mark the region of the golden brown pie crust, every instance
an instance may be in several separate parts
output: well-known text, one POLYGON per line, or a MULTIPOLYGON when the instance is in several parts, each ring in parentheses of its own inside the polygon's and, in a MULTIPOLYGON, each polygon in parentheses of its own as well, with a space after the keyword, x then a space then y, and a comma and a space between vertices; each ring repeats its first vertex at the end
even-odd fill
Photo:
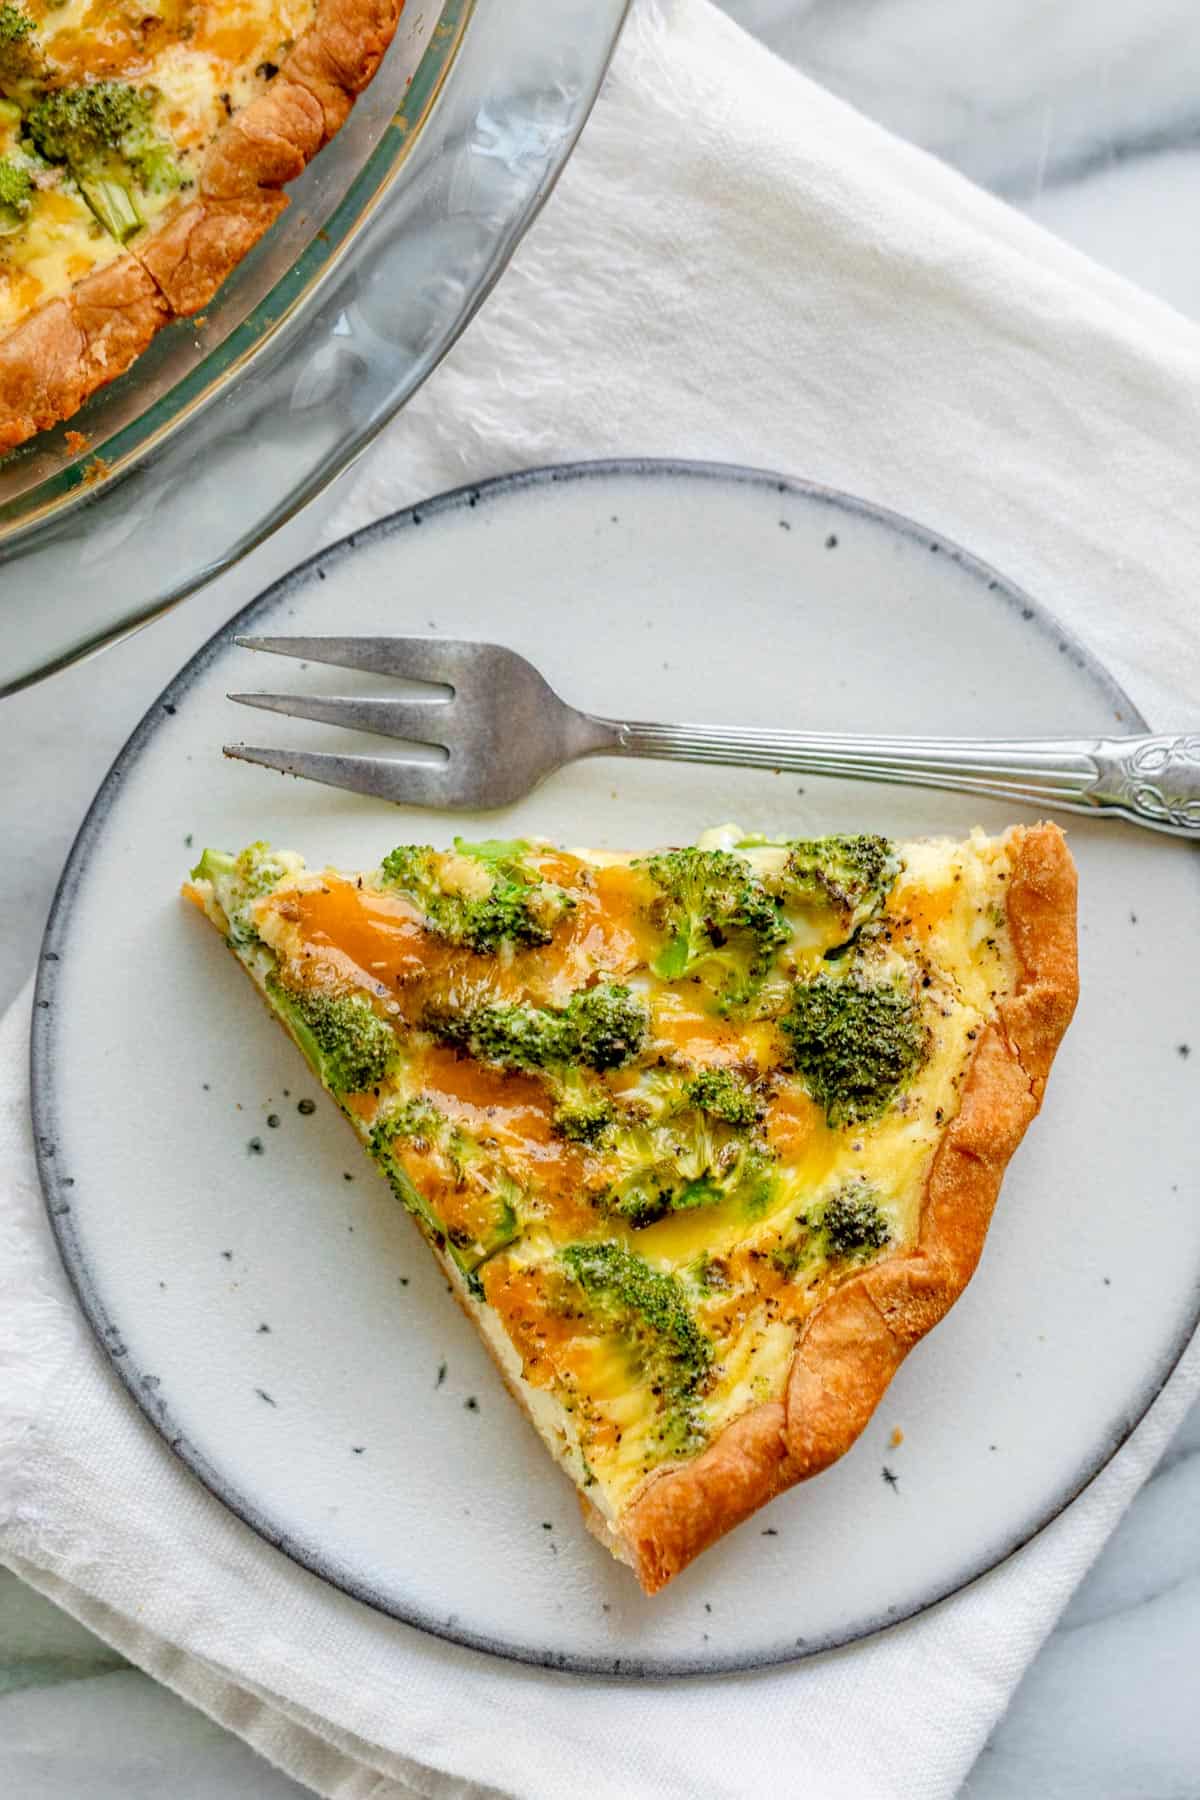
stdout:
POLYGON ((616 1523, 625 1552, 645 1591, 654 1594, 713 1542, 787 1487, 818 1473, 843 1455, 860 1435, 909 1349, 944 1316, 965 1287, 979 1260, 1006 1165, 1041 1105, 1048 1071, 1074 1010, 1078 993, 1075 868, 1060 829, 1045 823, 1010 834, 1011 871, 1006 911, 1019 971, 1017 986, 976 1042, 964 1083, 960 1108, 938 1147, 927 1179, 917 1243, 904 1254, 882 1260, 840 1286, 806 1322, 795 1352, 784 1399, 761 1404, 738 1418, 693 1462, 650 1476, 616 1523))
POLYGON ((346 120, 354 100, 372 78, 395 33, 404 0, 319 0, 314 22, 295 44, 269 87, 230 119, 209 147, 193 199, 163 217, 148 236, 108 266, 84 278, 65 296, 44 302, 0 338, 0 454, 75 413, 88 397, 129 368, 162 325, 204 309, 232 270, 288 205, 280 187, 294 179, 346 120))
MULTIPOLYGON (((611 1551, 630 1564, 647 1594, 654 1594, 718 1539, 783 1490, 825 1469, 847 1452, 864 1429, 907 1352, 942 1318, 963 1291, 979 1260, 1006 1166, 1041 1104, 1051 1063, 1073 1015, 1078 993, 1075 867, 1060 828, 1044 823, 1010 831, 1007 918, 1018 967, 1018 982, 975 1044, 962 1087, 960 1106, 935 1152, 926 1182, 916 1245, 906 1253, 878 1261, 837 1288, 806 1322, 795 1350, 783 1399, 761 1403, 731 1422, 694 1461, 652 1473, 611 1527, 585 1493, 578 1495, 585 1522, 611 1551)), ((525 1395, 484 1339, 510 1392, 528 1413, 525 1395)), ((470 1313, 447 1257, 438 1255, 456 1299, 470 1313)), ((203 908, 203 901, 186 886, 183 892, 203 908)))
POLYGON ((67 295, 42 305, 0 340, 0 451, 9 449, 57 421, 71 416, 89 395, 129 367, 169 317, 167 306, 149 275, 131 255, 124 255, 80 280, 67 295))

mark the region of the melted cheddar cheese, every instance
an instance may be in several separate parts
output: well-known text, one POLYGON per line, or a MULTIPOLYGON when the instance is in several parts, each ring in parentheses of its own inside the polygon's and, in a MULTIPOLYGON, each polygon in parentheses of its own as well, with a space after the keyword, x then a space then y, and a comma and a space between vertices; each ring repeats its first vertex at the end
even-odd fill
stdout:
POLYGON ((730 827, 690 851, 641 858, 528 844, 397 851, 369 876, 306 871, 298 858, 256 846, 237 859, 205 857, 190 888, 273 1002, 436 1249, 551 1448, 610 1521, 653 1471, 695 1455, 748 1407, 781 1395, 800 1328, 833 1287, 874 1259, 903 1253, 917 1239, 925 1180, 980 1032, 1017 979, 1005 908, 1010 866, 1005 839, 889 845, 865 837, 798 844, 745 841, 730 827))

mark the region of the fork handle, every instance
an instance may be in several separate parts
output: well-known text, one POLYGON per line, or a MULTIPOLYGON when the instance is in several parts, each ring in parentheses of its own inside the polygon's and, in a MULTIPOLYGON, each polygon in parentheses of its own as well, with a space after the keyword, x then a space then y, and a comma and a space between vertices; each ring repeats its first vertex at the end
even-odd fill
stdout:
POLYGON ((1156 734, 1117 738, 985 740, 795 733, 733 727, 596 720, 611 733, 601 748, 607 753, 712 764, 732 764, 942 788, 1001 797, 1072 812, 1117 817, 1157 830, 1200 842, 1200 734, 1156 734))

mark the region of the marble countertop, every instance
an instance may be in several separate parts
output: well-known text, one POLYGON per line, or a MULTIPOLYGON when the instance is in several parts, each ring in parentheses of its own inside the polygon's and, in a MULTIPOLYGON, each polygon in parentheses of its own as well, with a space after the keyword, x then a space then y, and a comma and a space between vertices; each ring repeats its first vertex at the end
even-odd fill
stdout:
MULTIPOLYGON (((914 0, 725 0, 726 9, 785 56, 880 121, 958 166, 1072 242, 1193 316, 1200 315, 1200 246, 1191 228, 1200 176, 1200 9, 1184 0, 1144 0, 1136 7, 1103 0, 914 0)), ((1200 1721, 1194 1672, 1200 1660, 1200 1417, 1198 1405, 1042 1650, 964 1787, 965 1800, 1187 1799, 1200 1793, 1200 1721)), ((282 1800, 305 1792, 9 1576, 0 1572, 0 1793, 27 1800, 282 1800)), ((135 721, 176 668, 224 617, 311 549, 330 502, 319 502, 231 574, 122 647, 0 706, 0 764, 22 774, 3 802, 7 855, 0 867, 0 906, 9 925, 0 943, 0 1006, 14 996, 31 964, 59 867, 98 780, 135 721)))

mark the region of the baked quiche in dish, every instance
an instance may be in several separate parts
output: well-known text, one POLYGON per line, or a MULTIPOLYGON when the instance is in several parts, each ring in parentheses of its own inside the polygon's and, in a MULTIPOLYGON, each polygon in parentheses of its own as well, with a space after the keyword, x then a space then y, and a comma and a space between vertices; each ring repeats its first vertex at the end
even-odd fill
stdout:
POLYGON ((994 837, 895 843, 873 835, 766 841, 723 827, 689 847, 642 853, 560 849, 539 840, 396 847, 370 872, 309 871, 299 856, 256 843, 237 855, 206 851, 184 890, 221 932, 428 1240, 513 1393, 578 1489, 587 1523, 652 1593, 758 1506, 841 1457, 863 1429, 904 1356, 953 1304, 976 1267, 1006 1164, 1036 1112, 1077 996, 1075 870, 1059 828, 1047 823, 994 837))
POLYGON ((164 324, 201 310, 288 203, 281 187, 297 176, 344 122, 356 96, 372 78, 395 32, 403 0, 0 0, 0 453, 75 412, 89 395, 127 369, 164 324))

